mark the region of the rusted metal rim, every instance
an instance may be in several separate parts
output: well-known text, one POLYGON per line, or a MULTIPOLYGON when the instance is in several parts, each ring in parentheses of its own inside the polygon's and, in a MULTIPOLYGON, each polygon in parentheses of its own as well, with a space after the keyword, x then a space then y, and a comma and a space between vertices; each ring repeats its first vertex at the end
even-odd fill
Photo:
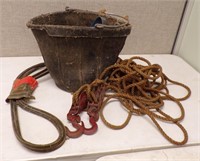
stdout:
POLYGON ((102 14, 98 12, 89 11, 85 10, 73 9, 66 9, 66 11, 55 12, 51 13, 43 14, 39 16, 33 18, 27 23, 27 27, 32 29, 41 30, 45 30, 48 34, 49 36, 58 37, 112 37, 124 37, 130 34, 131 29, 131 25, 128 22, 128 21, 119 16, 107 14, 102 14), (106 24, 98 24, 94 26, 89 25, 98 17, 102 17, 106 20, 106 24), (71 23, 72 22, 68 23, 67 21, 72 21, 72 16, 74 19, 75 24, 71 23), (85 21, 85 24, 83 24, 79 21, 85 21), (56 19, 59 16, 60 20, 56 19), (67 18, 69 19, 71 20, 67 20, 67 18))

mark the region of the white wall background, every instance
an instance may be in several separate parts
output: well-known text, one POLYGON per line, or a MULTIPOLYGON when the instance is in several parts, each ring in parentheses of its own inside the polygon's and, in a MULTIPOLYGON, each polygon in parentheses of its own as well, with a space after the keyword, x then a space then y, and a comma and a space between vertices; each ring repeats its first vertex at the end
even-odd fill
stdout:
MULTIPOLYGON (((133 28, 131 34, 129 35, 124 48, 121 53, 124 54, 170 54, 172 50, 180 21, 186 0, 112 0, 0 0, 0 56, 24 56, 41 55, 35 39, 30 30, 26 26, 27 21, 33 17, 45 13, 64 10, 65 6, 69 6, 73 8, 79 8, 97 11, 105 7, 110 12, 122 15, 128 15, 133 28)), ((200 34, 200 0, 195 0, 191 14, 185 30, 182 34, 184 33, 182 41, 179 46, 180 48, 175 53, 184 59, 196 69, 200 72, 200 40, 199 42, 200 34)), ((194 0, 187 0, 190 1, 194 1, 194 0)))
POLYGON ((180 56, 197 70, 200 72, 200 0, 195 0, 193 5, 191 13, 185 30, 178 54, 178 56, 180 56))
POLYGON ((133 28, 131 34, 129 35, 123 50, 120 54, 170 54, 173 46, 176 35, 186 0, 0 0, 0 39, 0 56, 22 56, 41 55, 36 42, 30 30, 25 26, 28 20, 43 13, 47 13, 57 11, 63 11, 66 6, 70 6, 72 8, 76 8, 97 11, 104 8, 109 12, 115 13, 121 15, 128 15, 133 28))

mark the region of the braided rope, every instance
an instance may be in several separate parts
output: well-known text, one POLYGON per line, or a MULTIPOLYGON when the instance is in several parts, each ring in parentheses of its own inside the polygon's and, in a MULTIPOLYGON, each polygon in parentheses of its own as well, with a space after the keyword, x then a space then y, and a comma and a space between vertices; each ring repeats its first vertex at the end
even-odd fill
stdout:
POLYGON ((99 78, 94 81, 90 84, 83 85, 79 90, 75 92, 73 96, 73 100, 76 100, 81 92, 86 91, 89 100, 96 102, 97 100, 94 93, 95 87, 103 84, 105 86, 106 90, 103 101, 99 109, 101 118, 105 125, 113 129, 121 129, 128 125, 129 121, 130 122, 132 114, 140 116, 147 115, 152 121, 156 126, 162 135, 170 142, 177 145, 182 145, 186 143, 188 139, 188 135, 186 129, 179 122, 184 119, 185 112, 183 107, 180 101, 187 99, 191 94, 190 88, 182 83, 172 80, 164 74, 161 66, 157 64, 151 64, 147 59, 140 57, 136 56, 129 59, 123 60, 119 59, 116 64, 112 65, 108 67, 100 74, 99 78), (106 106, 111 99, 117 99, 123 106, 126 110, 128 114, 126 120, 120 125, 114 125, 107 121, 105 117, 103 112, 106 106), (184 137, 182 141, 177 141, 172 138, 164 131, 160 125, 157 120, 161 120, 161 121, 174 124, 182 130, 184 137), (167 100, 175 102, 180 111, 180 115, 175 118, 163 112, 164 100, 167 100), (170 94, 168 87, 169 82, 172 84, 180 86, 187 90, 187 94, 181 98, 176 98, 170 94), (143 62, 144 65, 135 63, 139 60, 143 62))

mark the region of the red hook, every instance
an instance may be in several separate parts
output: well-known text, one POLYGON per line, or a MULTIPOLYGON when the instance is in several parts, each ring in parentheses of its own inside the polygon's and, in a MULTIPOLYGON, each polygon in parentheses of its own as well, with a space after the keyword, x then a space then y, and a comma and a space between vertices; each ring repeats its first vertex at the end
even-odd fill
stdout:
POLYGON ((78 130, 74 131, 70 131, 65 125, 66 132, 66 135, 70 138, 77 138, 81 136, 84 132, 84 128, 85 130, 83 122, 81 120, 81 125, 76 122, 74 122, 72 123, 73 127, 74 127, 78 130))
POLYGON ((92 135, 93 134, 97 131, 98 127, 98 125, 97 125, 94 117, 90 117, 89 121, 92 126, 91 128, 84 128, 84 134, 88 135, 92 135))

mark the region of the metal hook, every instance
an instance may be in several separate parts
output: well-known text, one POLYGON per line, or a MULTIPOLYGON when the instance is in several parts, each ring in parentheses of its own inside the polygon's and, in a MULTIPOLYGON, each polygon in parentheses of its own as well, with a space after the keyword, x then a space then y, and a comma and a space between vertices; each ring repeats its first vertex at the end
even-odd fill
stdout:
POLYGON ((78 130, 74 131, 70 131, 69 128, 68 129, 65 125, 66 132, 66 135, 70 138, 77 138, 81 136, 84 132, 84 128, 85 130, 83 122, 81 120, 81 125, 76 122, 72 123, 73 127, 74 127, 78 130))
POLYGON ((92 135, 93 134, 97 131, 98 127, 98 125, 96 123, 95 119, 92 117, 90 117, 89 121, 92 126, 91 128, 85 128, 84 126, 84 134, 88 135, 92 135))

